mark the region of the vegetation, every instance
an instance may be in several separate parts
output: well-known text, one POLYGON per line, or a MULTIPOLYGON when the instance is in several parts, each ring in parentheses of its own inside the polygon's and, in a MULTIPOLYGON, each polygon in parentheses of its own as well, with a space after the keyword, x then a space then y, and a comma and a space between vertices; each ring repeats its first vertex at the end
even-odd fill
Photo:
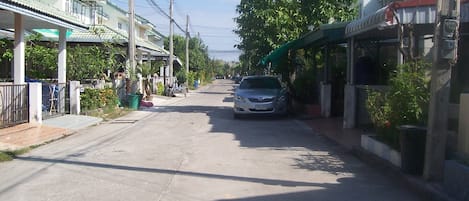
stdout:
POLYGON ((337 21, 348 21, 352 19, 356 16, 356 8, 352 5, 356 0, 275 0, 277 1, 267 0, 254 1, 246 0, 241 0, 236 10, 239 15, 235 20, 239 27, 234 31, 241 38, 241 42, 236 47, 244 52, 240 57, 240 61, 245 71, 249 70, 254 72, 261 68, 258 64, 264 56, 268 55, 273 50, 289 41, 295 39, 309 31, 308 27, 317 27, 321 24, 337 21))
POLYGON ((121 48, 117 47, 110 43, 104 43, 103 47, 95 45, 91 46, 82 46, 78 45, 69 49, 67 53, 67 78, 71 80, 98 79, 106 78, 105 73, 108 69, 112 72, 116 72, 120 68, 125 68, 125 56, 121 48))
POLYGON ((92 110, 100 108, 108 108, 115 109, 117 106, 119 101, 116 93, 114 89, 109 88, 101 89, 85 88, 84 92, 80 94, 81 106, 82 110, 92 110))
POLYGON ((430 64, 420 61, 416 61, 397 66, 397 71, 392 73, 389 83, 389 89, 384 92, 370 90, 366 104, 372 122, 376 129, 378 134, 387 142, 393 146, 398 148, 398 132, 397 127, 401 125, 411 124, 412 125, 425 125, 427 118, 427 111, 430 97, 429 86, 429 80, 425 74, 430 64))
MULTIPOLYGON (((213 77, 217 74, 221 74, 225 75, 229 74, 230 68, 224 61, 218 60, 210 59, 208 55, 208 49, 206 45, 198 38, 191 38, 189 42, 189 74, 186 75, 185 60, 186 62, 185 49, 185 39, 183 36, 175 35, 174 38, 174 54, 180 59, 183 64, 180 68, 174 67, 175 74, 178 79, 180 83, 182 83, 187 79, 189 87, 193 88, 194 80, 199 80, 203 83, 210 83, 213 77), (182 78, 184 81, 181 81, 182 78)), ((169 40, 165 40, 165 47, 169 47, 169 40)))
MULTIPOLYGON (((108 70, 115 73, 119 68, 123 68, 125 64, 125 53, 123 49, 116 44, 109 42, 105 42, 100 45, 84 46, 77 45, 72 47, 67 47, 67 78, 70 80, 97 79, 105 78, 104 73, 108 70)), ((58 51, 56 42, 44 42, 41 34, 33 34, 28 36, 25 49, 25 65, 26 75, 31 78, 38 79, 48 79, 57 77, 57 73, 58 51)), ((13 59, 12 42, 6 39, 2 39, 0 42, 0 47, 3 51, 0 58, 0 61, 13 59)))
POLYGON ((30 150, 35 147, 29 147, 25 148, 11 151, 0 151, 0 162, 10 161, 14 159, 15 156, 24 154, 30 151, 30 150))
POLYGON ((157 85, 157 89, 158 95, 164 95, 164 86, 162 82, 158 82, 157 85))

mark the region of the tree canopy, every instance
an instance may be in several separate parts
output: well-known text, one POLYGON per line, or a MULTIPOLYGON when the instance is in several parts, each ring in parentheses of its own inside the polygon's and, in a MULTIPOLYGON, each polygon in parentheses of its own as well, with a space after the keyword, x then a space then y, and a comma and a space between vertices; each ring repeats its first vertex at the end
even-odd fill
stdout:
MULTIPOLYGON (((208 50, 207 46, 203 42, 203 41, 198 38, 192 37, 189 41, 189 70, 196 71, 202 70, 206 69, 209 62, 208 50)), ((174 55, 178 57, 182 62, 185 67, 186 58, 185 49, 186 40, 184 36, 174 35, 173 38, 174 55)), ((167 38, 165 42, 165 47, 168 48, 169 46, 169 38, 167 38)), ((183 66, 182 70, 183 69, 186 70, 183 66)))
POLYGON ((351 5, 357 0, 258 0, 254 1, 250 0, 241 0, 236 10, 239 16, 235 18, 238 27, 234 32, 240 36, 241 42, 235 46, 244 52, 239 58, 244 66, 251 70, 255 70, 261 59, 275 49, 287 42, 298 38, 303 34, 309 31, 308 27, 317 27, 321 24, 336 21, 347 21, 353 19, 356 13, 356 9, 351 5))

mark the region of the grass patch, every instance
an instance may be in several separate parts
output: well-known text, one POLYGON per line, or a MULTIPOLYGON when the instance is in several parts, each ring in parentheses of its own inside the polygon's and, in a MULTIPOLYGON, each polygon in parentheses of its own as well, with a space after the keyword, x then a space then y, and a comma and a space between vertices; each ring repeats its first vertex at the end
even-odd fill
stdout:
POLYGON ((33 149, 31 148, 27 147, 29 148, 25 148, 12 151, 0 151, 0 162, 10 161, 14 159, 16 156, 21 155, 27 153, 33 149))
POLYGON ((0 162, 10 161, 13 160, 13 157, 10 155, 4 152, 0 152, 0 162))
POLYGON ((84 114, 84 115, 102 118, 104 121, 108 121, 116 118, 124 116, 134 110, 132 110, 128 108, 103 108, 105 109, 99 108, 101 109, 91 110, 83 112, 84 114))

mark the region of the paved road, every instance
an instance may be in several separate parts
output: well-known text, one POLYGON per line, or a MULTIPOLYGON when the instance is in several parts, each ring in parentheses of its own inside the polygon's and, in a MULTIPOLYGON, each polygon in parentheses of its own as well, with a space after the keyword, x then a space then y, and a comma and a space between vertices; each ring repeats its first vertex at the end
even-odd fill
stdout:
POLYGON ((0 200, 14 201, 18 200, 33 201, 39 200, 58 201, 100 200, 113 201, 119 200, 152 201, 272 201, 333 200, 408 201, 419 200, 416 196, 347 153, 337 145, 314 133, 307 126, 293 119, 250 119, 234 120, 231 113, 232 99, 232 86, 229 80, 217 80, 215 84, 166 106, 156 107, 146 111, 139 111, 118 120, 83 130, 72 136, 38 148, 14 161, 0 164, 0 200))

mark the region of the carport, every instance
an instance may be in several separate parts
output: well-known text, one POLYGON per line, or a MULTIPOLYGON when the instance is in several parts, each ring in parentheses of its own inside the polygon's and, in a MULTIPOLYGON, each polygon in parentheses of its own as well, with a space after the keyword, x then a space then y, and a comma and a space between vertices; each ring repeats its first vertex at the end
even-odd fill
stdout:
MULTIPOLYGON (((308 32, 300 38, 289 42, 276 49, 261 60, 262 64, 275 67, 283 59, 289 59, 285 56, 291 51, 302 49, 310 49, 314 51, 313 55, 321 50, 325 56, 324 64, 324 68, 321 68, 319 78, 317 83, 319 86, 320 95, 319 99, 321 116, 328 117, 335 115, 341 116, 343 109, 343 89, 345 80, 339 76, 334 76, 341 74, 341 71, 345 71, 346 67, 338 65, 343 61, 340 60, 345 60, 345 55, 342 57, 338 56, 337 51, 335 50, 341 49, 345 51, 346 45, 345 47, 346 40, 344 36, 345 28, 349 22, 339 22, 341 23, 325 24, 321 25, 315 30, 308 32), (332 49, 336 52, 332 53, 332 49)), ((314 68, 318 69, 318 61, 314 60, 313 65, 314 68)))
MULTIPOLYGON (((28 91, 28 86, 25 82, 25 36, 27 32, 32 32, 36 29, 45 29, 58 30, 59 35, 58 74, 58 83, 63 87, 66 82, 66 36, 67 30, 87 30, 89 27, 78 21, 78 19, 52 6, 48 6, 35 1, 17 0, 12 0, 8 1, 0 1, 0 29, 14 31, 14 42, 13 79, 13 83, 2 85, 3 96, 2 105, 2 126, 28 122, 42 123, 42 107, 41 98, 42 93, 40 84, 36 83, 30 83, 28 91)), ((64 93, 59 101, 58 109, 65 108, 64 93)), ((65 91, 58 89, 63 93, 65 91)))

